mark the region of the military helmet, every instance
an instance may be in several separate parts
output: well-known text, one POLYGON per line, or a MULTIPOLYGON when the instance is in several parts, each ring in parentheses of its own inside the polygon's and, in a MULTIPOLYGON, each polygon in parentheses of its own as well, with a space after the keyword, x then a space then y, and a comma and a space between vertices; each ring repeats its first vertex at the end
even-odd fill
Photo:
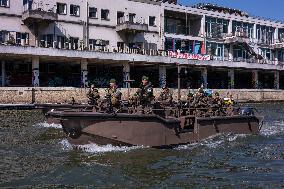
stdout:
POLYGON ((109 83, 116 83, 116 80, 114 79, 110 79, 109 83))
POLYGON ((190 92, 186 95, 189 97, 193 97, 194 96, 193 93, 190 92))
POLYGON ((147 76, 143 76, 142 79, 143 80, 147 80, 148 82, 149 78, 147 76))

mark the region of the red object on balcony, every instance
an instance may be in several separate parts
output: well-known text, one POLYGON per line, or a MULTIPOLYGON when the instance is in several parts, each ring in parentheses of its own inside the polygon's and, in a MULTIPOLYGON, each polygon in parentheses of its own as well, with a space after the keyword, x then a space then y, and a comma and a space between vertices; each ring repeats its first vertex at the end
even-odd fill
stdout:
POLYGON ((201 54, 205 54, 205 46, 204 42, 201 42, 201 54))

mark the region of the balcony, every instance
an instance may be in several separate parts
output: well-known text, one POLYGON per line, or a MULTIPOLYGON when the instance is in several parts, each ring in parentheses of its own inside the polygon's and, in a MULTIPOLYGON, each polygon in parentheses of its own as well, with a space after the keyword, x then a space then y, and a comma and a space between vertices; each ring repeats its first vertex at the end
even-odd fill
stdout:
POLYGON ((119 32, 132 33, 136 33, 147 32, 148 30, 148 26, 143 20, 137 21, 134 18, 133 20, 125 19, 125 17, 122 17, 118 19, 118 23, 116 27, 116 31, 119 32))
POLYGON ((58 17, 58 15, 51 10, 47 11, 46 11, 41 8, 36 8, 38 9, 24 9, 22 16, 22 19, 25 24, 38 23, 50 23, 56 21, 58 17))
POLYGON ((279 42, 277 43, 271 44, 270 47, 276 49, 283 49, 284 47, 284 42, 279 42))
POLYGON ((253 42, 253 39, 248 36, 247 33, 241 32, 235 32, 232 34, 228 34, 224 36, 225 42, 226 43, 247 43, 249 44, 253 42))

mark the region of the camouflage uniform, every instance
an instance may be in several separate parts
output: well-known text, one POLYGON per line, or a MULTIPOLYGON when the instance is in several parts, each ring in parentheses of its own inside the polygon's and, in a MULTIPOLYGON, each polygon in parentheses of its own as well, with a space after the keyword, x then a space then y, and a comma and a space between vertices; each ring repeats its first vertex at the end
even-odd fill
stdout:
POLYGON ((109 99, 110 99, 111 105, 114 107, 119 109, 120 107, 120 102, 122 94, 122 93, 115 88, 108 88, 106 91, 106 98, 109 99))
POLYGON ((88 103, 90 105, 97 105, 98 103, 99 98, 100 100, 100 95, 98 89, 97 89, 93 87, 91 87, 88 92, 87 94, 88 100, 89 98, 88 103))
POLYGON ((136 93, 138 97, 139 102, 140 100, 140 105, 145 106, 147 106, 151 104, 151 102, 154 98, 152 84, 150 83, 146 84, 148 85, 143 85, 141 84, 139 89, 138 89, 136 93))
POLYGON ((196 108, 196 115, 201 117, 204 116, 207 110, 206 111, 207 107, 207 103, 206 98, 203 93, 197 93, 196 95, 193 103, 195 108, 196 108))
POLYGON ((194 100, 194 96, 190 91, 187 95, 187 99, 185 105, 184 103, 184 108, 185 108, 187 109, 185 113, 185 115, 193 115, 195 111, 194 111, 193 107, 194 109, 194 103, 193 105, 194 100))
POLYGON ((169 90, 168 88, 163 88, 163 90, 158 98, 158 102, 159 100, 163 105, 167 105, 171 106, 172 104, 173 99, 172 95, 169 90))
POLYGON ((148 77, 144 76, 142 78, 142 82, 139 88, 135 94, 137 101, 137 102, 139 105, 137 110, 143 114, 148 114, 152 113, 152 104, 151 104, 154 99, 152 84, 148 81, 148 77))
POLYGON ((223 111, 224 105, 223 100, 219 97, 219 93, 217 92, 216 92, 212 100, 212 104, 213 114, 215 116, 220 116, 225 115, 224 109, 223 111))

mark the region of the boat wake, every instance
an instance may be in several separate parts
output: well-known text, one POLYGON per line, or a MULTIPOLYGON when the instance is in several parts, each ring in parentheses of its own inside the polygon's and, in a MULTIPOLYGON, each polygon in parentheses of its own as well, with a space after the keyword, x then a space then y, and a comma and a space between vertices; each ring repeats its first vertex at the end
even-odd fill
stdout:
POLYGON ((94 153, 92 154, 111 152, 129 152, 127 151, 143 148, 142 146, 133 146, 129 147, 125 146, 114 146, 110 144, 106 145, 100 145, 93 143, 82 145, 73 145, 69 143, 67 139, 63 139, 60 143, 64 151, 65 150, 72 150, 76 149, 81 150, 88 153, 94 153))
POLYGON ((261 135, 264 136, 272 136, 282 134, 284 133, 284 120, 278 120, 280 121, 266 122, 265 122, 260 132, 261 135))
POLYGON ((49 124, 46 122, 42 122, 44 123, 39 123, 35 125, 36 127, 49 128, 62 129, 62 125, 61 124, 57 124, 51 123, 53 124, 49 124))
POLYGON ((242 134, 220 134, 218 135, 212 136, 204 140, 203 140, 199 143, 195 143, 183 145, 178 146, 176 149, 179 150, 184 150, 193 149, 199 147, 216 148, 217 148, 221 146, 226 142, 232 142, 240 138, 243 138, 250 135, 242 134))

